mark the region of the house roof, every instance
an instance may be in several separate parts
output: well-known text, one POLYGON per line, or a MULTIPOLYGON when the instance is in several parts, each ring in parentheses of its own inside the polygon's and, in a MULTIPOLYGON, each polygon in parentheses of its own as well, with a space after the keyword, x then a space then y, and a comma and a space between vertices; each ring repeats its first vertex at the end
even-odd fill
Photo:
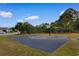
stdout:
POLYGON ((6 27, 0 27, 0 30, 8 30, 10 28, 6 27))

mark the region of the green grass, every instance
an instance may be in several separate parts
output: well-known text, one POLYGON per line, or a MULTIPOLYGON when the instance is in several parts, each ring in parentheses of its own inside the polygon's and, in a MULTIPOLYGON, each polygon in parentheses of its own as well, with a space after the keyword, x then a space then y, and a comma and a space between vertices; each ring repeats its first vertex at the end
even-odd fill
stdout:
POLYGON ((57 50, 50 54, 50 55, 59 56, 75 56, 79 55, 79 54, 76 53, 79 52, 79 51, 77 51, 79 48, 76 47, 76 46, 78 42, 76 41, 71 40, 66 43, 67 44, 61 45, 63 46, 57 49, 57 50))
POLYGON ((60 56, 75 56, 79 55, 79 41, 75 39, 78 37, 79 37, 79 34, 77 33, 66 33, 64 34, 52 34, 52 36, 66 36, 70 38, 70 40, 59 48, 55 51, 54 52, 49 54, 49 55, 60 56))
POLYGON ((76 38, 79 37, 79 33, 57 33, 53 34, 50 35, 54 36, 64 36, 72 38, 76 38))
MULTIPOLYGON (((70 33, 66 34, 52 34, 52 36, 66 36, 72 38, 70 40, 60 47, 53 52, 49 53, 41 50, 39 49, 32 48, 26 45, 23 45, 11 40, 10 39, 9 37, 5 36, 1 36, 0 39, 0 55, 4 55, 4 56, 8 55, 17 56, 74 56, 72 55, 76 56, 79 55, 79 41, 74 39, 75 37, 76 39, 79 35, 79 34, 73 33, 72 34, 70 33)), ((24 34, 20 35, 16 35, 18 36, 22 36, 27 35, 29 34, 24 34)), ((44 35, 48 35, 46 34, 41 34, 44 35)))
POLYGON ((6 55, 4 56, 9 55, 16 55, 14 56, 18 55, 16 56, 24 55, 28 55, 26 56, 31 55, 33 56, 34 55, 42 56, 40 55, 48 55, 48 53, 40 50, 39 49, 35 49, 25 45, 20 44, 10 40, 8 37, 0 37, 0 55, 6 55))
POLYGON ((16 36, 27 36, 31 34, 29 34, 16 34, 16 36))

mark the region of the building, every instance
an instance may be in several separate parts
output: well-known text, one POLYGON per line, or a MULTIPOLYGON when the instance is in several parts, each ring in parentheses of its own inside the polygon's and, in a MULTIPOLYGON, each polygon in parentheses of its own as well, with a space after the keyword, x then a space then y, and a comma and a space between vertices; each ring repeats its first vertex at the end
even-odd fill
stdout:
POLYGON ((10 32, 12 30, 10 28, 6 27, 0 27, 0 34, 4 34, 10 32))
POLYGON ((0 29, 0 34, 5 34, 5 32, 1 30, 0 29))

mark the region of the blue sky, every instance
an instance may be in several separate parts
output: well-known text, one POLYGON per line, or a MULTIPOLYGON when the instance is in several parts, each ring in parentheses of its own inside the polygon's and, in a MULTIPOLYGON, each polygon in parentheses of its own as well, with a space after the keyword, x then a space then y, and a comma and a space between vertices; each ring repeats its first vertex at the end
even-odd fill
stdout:
POLYGON ((47 23, 53 22, 57 20, 58 20, 58 19, 61 13, 62 14, 66 9, 71 8, 73 8, 77 10, 79 10, 79 4, 75 4, 71 3, 73 4, 68 3, 70 4, 65 3, 67 4, 63 3, 41 3, 43 4, 39 3, 41 4, 35 3, 36 4, 32 3, 24 3, 26 4, 22 3, 13 3, 7 4, 9 3, 2 3, 4 4, 0 4, 0 27, 11 27, 16 26, 14 25, 18 22, 22 22, 26 21, 32 24, 33 25, 38 25, 44 23, 48 22, 47 23))

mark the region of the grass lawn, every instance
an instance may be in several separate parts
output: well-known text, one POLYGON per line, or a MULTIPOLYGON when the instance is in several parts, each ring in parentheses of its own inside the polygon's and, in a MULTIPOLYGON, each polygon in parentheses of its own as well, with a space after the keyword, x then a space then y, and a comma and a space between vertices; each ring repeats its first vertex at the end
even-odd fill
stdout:
POLYGON ((48 53, 43 51, 41 51, 38 49, 31 48, 31 47, 20 44, 17 43, 12 41, 7 37, 6 36, 4 37, 0 37, 0 55, 6 55, 4 56, 9 55, 13 55, 11 56, 16 55, 14 56, 18 55, 16 56, 21 55, 48 55, 48 53))
MULTIPOLYGON (((34 56, 32 55, 36 56, 39 55, 37 56, 42 56, 40 55, 44 56, 48 55, 46 56, 54 56, 52 55, 57 56, 65 56, 63 55, 68 56, 70 56, 77 55, 75 56, 79 55, 79 41, 74 39, 75 38, 79 36, 79 34, 75 33, 71 33, 73 34, 69 33, 67 34, 52 34, 52 36, 66 36, 71 38, 71 39, 59 48, 53 52, 49 53, 38 49, 32 48, 28 46, 20 44, 16 42, 9 40, 11 39, 6 36, 1 36, 0 39, 0 55, 18 55, 16 56, 22 55, 29 56, 27 55, 34 56)), ((46 34, 41 34, 44 35, 48 35, 46 34)), ((23 36, 21 35, 16 35, 19 36, 23 36)), ((24 34, 23 33, 23 35, 24 35, 24 34)))
POLYGON ((75 33, 71 33, 73 34, 69 33, 67 34, 53 34, 51 35, 58 36, 66 36, 72 39, 70 39, 70 40, 59 48, 57 50, 50 54, 51 55, 58 56, 56 55, 61 56, 75 56, 79 55, 79 40, 76 40, 77 37, 79 37, 79 34, 75 33))

